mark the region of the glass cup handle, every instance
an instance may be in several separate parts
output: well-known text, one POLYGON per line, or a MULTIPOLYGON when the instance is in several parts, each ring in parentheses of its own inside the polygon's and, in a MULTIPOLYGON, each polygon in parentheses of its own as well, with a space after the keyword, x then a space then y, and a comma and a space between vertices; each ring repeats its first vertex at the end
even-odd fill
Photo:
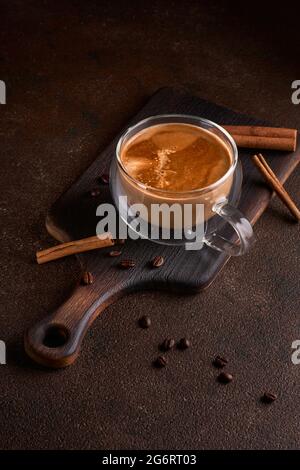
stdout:
POLYGON ((224 252, 231 256, 238 256, 247 252, 256 239, 252 227, 250 223, 238 209, 223 201, 223 202, 215 204, 213 211, 221 217, 228 223, 229 223, 236 233, 237 237, 237 241, 231 241, 225 238, 216 232, 214 233, 204 240, 207 245, 219 251, 224 252))

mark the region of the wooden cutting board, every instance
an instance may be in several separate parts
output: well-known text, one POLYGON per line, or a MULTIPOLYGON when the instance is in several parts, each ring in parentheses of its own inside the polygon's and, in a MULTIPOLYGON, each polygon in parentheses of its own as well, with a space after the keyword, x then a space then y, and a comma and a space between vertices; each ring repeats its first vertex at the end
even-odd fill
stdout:
MULTIPOLYGON (((79 353, 82 340, 88 327, 105 307, 125 293, 133 290, 150 288, 169 289, 185 292, 196 292, 209 286, 228 260, 228 256, 206 247, 199 251, 186 251, 183 247, 165 246, 142 240, 136 241, 128 240, 122 249, 122 256, 114 259, 108 256, 109 249, 87 252, 77 257, 83 268, 91 272, 94 278, 94 283, 87 286, 78 284, 70 298, 56 311, 29 329, 25 335, 25 348, 30 357, 44 365, 56 368, 67 366, 74 362, 79 353), (124 271, 118 267, 120 260, 128 258, 136 260, 136 268, 124 271), (165 264, 159 269, 151 268, 149 262, 157 255, 162 255, 165 259, 165 264)), ((102 202, 111 201, 108 185, 100 185, 101 193, 97 198, 87 197, 88 192, 99 184, 99 176, 103 173, 108 173, 111 159, 115 151, 116 144, 124 128, 111 144, 101 152, 99 156, 80 178, 68 189, 52 207, 46 219, 48 232, 61 242, 87 237, 95 234, 96 225, 99 219, 95 215, 97 206, 102 202)), ((174 113, 197 115, 225 125, 270 125, 270 124, 233 111, 175 89, 164 88, 157 91, 136 116, 129 122, 127 127, 146 117, 159 114, 174 113)), ((250 160, 253 151, 239 150, 244 175, 242 195, 239 207, 252 223, 256 222, 267 206, 272 195, 259 173, 250 160)), ((300 145, 295 152, 291 153, 264 151, 265 156, 280 180, 284 182, 295 168, 300 158, 300 145)))

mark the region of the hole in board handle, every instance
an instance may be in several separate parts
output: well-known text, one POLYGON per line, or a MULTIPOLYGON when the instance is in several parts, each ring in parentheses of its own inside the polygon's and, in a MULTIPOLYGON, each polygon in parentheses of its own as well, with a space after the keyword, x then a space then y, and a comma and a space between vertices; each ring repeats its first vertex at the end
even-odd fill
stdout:
POLYGON ((52 325, 46 330, 45 335, 43 341, 43 345, 49 348, 57 348, 62 346, 66 344, 69 338, 69 333, 67 329, 63 326, 59 325, 52 325))

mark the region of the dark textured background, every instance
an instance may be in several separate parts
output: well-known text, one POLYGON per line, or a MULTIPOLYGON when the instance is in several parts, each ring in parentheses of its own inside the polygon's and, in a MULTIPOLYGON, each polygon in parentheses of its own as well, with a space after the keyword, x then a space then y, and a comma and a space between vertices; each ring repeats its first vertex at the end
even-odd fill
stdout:
MULTIPOLYGON (((300 337, 299 258, 299 228, 276 199, 255 228, 259 240, 249 256, 231 260, 212 286, 201 295, 181 297, 165 293, 137 293, 124 298, 104 312, 87 335, 82 354, 75 365, 65 370, 48 371, 34 365, 25 356, 22 343, 24 330, 60 303, 79 276, 79 268, 74 257, 39 267, 34 262, 35 251, 54 242, 44 229, 45 214, 53 202, 93 160, 97 154, 157 88, 167 85, 184 86, 197 95, 284 126, 299 127, 300 107, 291 104, 291 81, 300 78, 298 57, 300 49, 296 12, 287 8, 260 9, 257 20, 254 6, 233 7, 229 2, 170 1, 128 2, 0 0, 1 18, 0 43, 0 78, 7 83, 7 105, 0 107, 1 164, 0 170, 1 256, 0 285, 0 338, 8 344, 8 366, 0 366, 0 393, 1 449, 36 448, 151 448, 155 449, 198 448, 299 448, 299 368, 291 363, 291 342, 300 337), (157 344, 165 335, 190 337, 194 346, 186 352, 173 351, 167 370, 157 371, 150 364, 157 351, 157 344), (226 387, 216 384, 217 371, 210 364, 216 353, 227 354, 235 381, 226 387), (265 389, 278 393, 279 399, 271 406, 263 406, 258 400, 265 389), (153 327, 145 332, 137 328, 136 319, 144 313, 151 313, 153 327)), ((300 176, 297 170, 286 185, 296 201, 300 202, 300 176)))

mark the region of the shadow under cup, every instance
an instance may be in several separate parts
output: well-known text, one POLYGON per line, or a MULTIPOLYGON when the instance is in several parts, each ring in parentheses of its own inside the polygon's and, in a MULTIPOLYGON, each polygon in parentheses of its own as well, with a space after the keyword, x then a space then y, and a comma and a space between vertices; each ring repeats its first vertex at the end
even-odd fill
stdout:
POLYGON ((127 225, 132 238, 142 237, 158 243, 184 245, 186 249, 199 249, 205 244, 219 251, 224 251, 230 255, 240 255, 246 252, 254 240, 254 234, 250 223, 240 212, 236 207, 241 193, 242 173, 236 145, 230 134, 217 124, 199 117, 183 115, 161 115, 148 118, 129 128, 120 138, 116 150, 116 154, 111 164, 110 177, 111 192, 120 217, 127 225), (149 187, 133 178, 127 171, 121 158, 124 147, 135 135, 151 127, 163 124, 175 124, 187 124, 198 127, 215 135, 226 145, 231 157, 231 164, 226 173, 218 180, 207 187, 185 191, 173 191, 149 187))

